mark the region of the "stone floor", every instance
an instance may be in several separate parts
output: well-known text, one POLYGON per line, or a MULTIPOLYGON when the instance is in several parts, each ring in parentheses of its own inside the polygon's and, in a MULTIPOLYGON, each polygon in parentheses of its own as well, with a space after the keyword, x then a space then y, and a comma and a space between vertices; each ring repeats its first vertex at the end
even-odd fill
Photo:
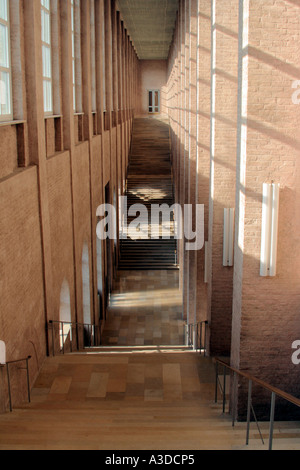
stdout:
POLYGON ((119 272, 111 297, 107 320, 101 344, 109 346, 128 346, 183 345, 185 341, 185 323, 182 319, 182 294, 179 288, 179 271, 135 271, 131 272, 123 271, 119 272))

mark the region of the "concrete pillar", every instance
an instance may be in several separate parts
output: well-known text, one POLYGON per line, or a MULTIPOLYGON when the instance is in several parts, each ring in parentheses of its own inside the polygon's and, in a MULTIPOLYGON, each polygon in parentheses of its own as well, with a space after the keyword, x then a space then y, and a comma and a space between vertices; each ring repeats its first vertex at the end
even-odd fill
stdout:
MULTIPOLYGON (((196 207, 198 190, 197 159, 197 41, 198 15, 197 2, 193 0, 187 2, 188 7, 189 25, 189 35, 188 39, 189 45, 189 54, 188 67, 189 71, 188 90, 188 159, 187 163, 188 183, 188 196, 187 203, 192 206, 192 220, 190 223, 194 233, 196 229, 196 207)), ((197 307, 196 303, 197 297, 197 251, 192 250, 187 252, 188 266, 188 302, 187 300, 188 318, 190 323, 196 323, 197 317, 197 307)))
POLYGON ((211 332, 210 343, 211 353, 215 355, 230 355, 231 335, 233 267, 223 267, 223 249, 224 209, 235 207, 236 152, 237 100, 238 86, 237 82, 238 66, 238 0, 212 0, 212 31, 211 108, 211 150, 210 195, 209 222, 209 243, 211 270, 208 287, 209 293, 208 317, 211 323, 211 332))
MULTIPOLYGON (((198 188, 197 195, 197 200, 198 204, 203 204, 205 209, 204 216, 204 239, 208 242, 209 194, 210 168, 210 118, 211 96, 211 0, 198 0, 198 28, 197 33, 198 37, 197 42, 198 45, 197 50, 197 173, 198 177, 197 184, 198 188)), ((207 284, 205 281, 205 247, 197 253, 197 320, 202 321, 207 320, 207 284)))
POLYGON ((51 320, 52 310, 52 275, 51 252, 51 238, 49 220, 49 209, 47 185, 46 158, 45 131, 43 101, 42 47, 41 40, 41 5, 39 0, 28 0, 24 14, 25 54, 27 67, 26 68, 27 115, 28 127, 28 142, 30 158, 30 162, 38 166, 40 212, 41 222, 41 231, 43 239, 44 273, 45 315, 45 321, 51 320))

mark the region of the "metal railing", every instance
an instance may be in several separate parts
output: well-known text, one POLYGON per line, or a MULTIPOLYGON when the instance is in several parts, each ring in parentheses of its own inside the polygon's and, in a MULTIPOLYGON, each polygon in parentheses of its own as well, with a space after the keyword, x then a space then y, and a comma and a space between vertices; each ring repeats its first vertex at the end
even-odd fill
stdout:
MULTIPOLYGON (((227 363, 220 359, 214 359, 216 366, 215 397, 216 404, 218 400, 218 388, 220 388, 222 393, 223 409, 223 413, 225 413, 226 399, 226 389, 227 371, 229 371, 230 378, 233 378, 233 385, 236 389, 237 383, 237 377, 245 378, 248 382, 247 414, 246 445, 249 445, 250 434, 251 414, 253 414, 262 442, 264 443, 263 437, 259 425, 254 409, 252 401, 252 394, 253 384, 255 384, 270 392, 271 393, 269 427, 269 450, 272 450, 273 446, 273 441, 275 414, 276 398, 279 397, 291 404, 300 407, 300 399, 297 398, 251 375, 234 368, 227 363), (223 375, 223 386, 219 379, 219 375, 223 375), (223 370, 223 374, 219 374, 219 366, 221 366, 223 370)), ((236 420, 235 413, 235 403, 233 403, 231 408, 232 418, 232 425, 234 426, 236 420)))
POLYGON ((10 365, 24 363, 25 361, 26 366, 24 367, 19 367, 19 370, 26 370, 27 382, 27 389, 28 401, 30 404, 31 400, 30 382, 29 369, 29 360, 31 359, 31 355, 26 358, 11 361, 7 361, 4 365, 0 365, 1 368, 6 368, 7 376, 8 393, 9 401, 9 408, 11 413, 13 409, 12 402, 11 380, 10 375, 10 365))
POLYGON ((48 323, 48 329, 51 333, 52 343, 52 354, 55 356, 56 345, 59 344, 59 349, 60 353, 65 354, 68 348, 70 353, 71 352, 81 349, 98 346, 100 343, 100 335, 101 327, 99 326, 85 323, 58 321, 50 320, 48 323))
POLYGON ((206 356, 207 350, 207 339, 208 325, 209 325, 208 321, 200 321, 202 322, 192 323, 186 325, 186 341, 187 345, 192 347, 194 351, 198 352, 198 350, 206 356))

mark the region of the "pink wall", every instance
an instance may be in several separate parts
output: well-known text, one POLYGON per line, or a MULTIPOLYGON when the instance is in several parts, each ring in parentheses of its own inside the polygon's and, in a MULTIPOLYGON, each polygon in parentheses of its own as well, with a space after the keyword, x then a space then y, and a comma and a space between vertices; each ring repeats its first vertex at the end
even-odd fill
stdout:
POLYGON ((166 94, 167 72, 167 62, 163 60, 149 60, 149 61, 143 59, 140 63, 140 81, 141 79, 140 93, 141 113, 148 113, 148 90, 160 90, 161 94, 161 113, 164 114, 167 112, 166 107, 166 94))

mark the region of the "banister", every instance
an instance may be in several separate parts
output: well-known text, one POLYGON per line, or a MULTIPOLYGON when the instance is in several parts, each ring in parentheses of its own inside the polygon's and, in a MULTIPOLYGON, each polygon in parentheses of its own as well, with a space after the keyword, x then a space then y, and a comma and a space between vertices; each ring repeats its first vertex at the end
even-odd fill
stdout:
MULTIPOLYGON (((70 329, 76 328, 77 330, 77 340, 78 338, 78 328, 88 328, 88 330, 92 332, 94 329, 94 333, 97 330, 101 332, 101 326, 87 323, 82 323, 69 321, 53 320, 49 320, 48 322, 48 326, 52 325, 51 326, 52 332, 52 344, 53 356, 55 355, 54 338, 54 326, 55 324, 60 325, 62 332, 59 333, 61 337, 64 337, 63 327, 66 325, 70 326, 70 329)), ((62 349, 63 354, 64 352, 64 342, 63 340, 62 349)), ((71 350, 72 348, 72 341, 71 343, 71 350)), ((78 348, 78 343, 77 346, 78 348)))
POLYGON ((207 327, 209 324, 208 320, 202 320, 204 321, 199 321, 195 323, 186 323, 186 326, 187 342, 193 345, 195 351, 199 350, 198 349, 198 341, 200 338, 200 352, 203 348, 204 350, 204 356, 206 356, 206 349, 207 331, 207 327), (204 327, 204 345, 202 345, 202 341, 203 325, 204 327), (192 335, 191 333, 191 329, 193 329, 192 335), (200 328, 200 333, 199 331, 200 328))
MULTIPOLYGON (((226 369, 234 373, 234 377, 239 376, 247 379, 249 384, 248 391, 247 420, 247 428, 246 445, 248 445, 249 441, 250 422, 251 416, 251 410, 253 410, 252 401, 252 384, 254 383, 271 392, 270 422, 269 437, 269 450, 272 450, 273 442, 273 436, 275 412, 275 405, 277 396, 296 406, 300 407, 300 399, 293 396, 252 375, 233 367, 226 362, 218 358, 214 358, 214 362, 216 363, 216 382, 215 401, 217 402, 218 373, 218 364, 224 367, 224 377, 226 374, 225 368, 226 369)), ((225 410, 225 378, 224 378, 223 399, 223 413, 225 410)), ((234 424, 234 411, 233 409, 233 426, 234 424)), ((256 416, 255 418, 257 423, 256 416)))
POLYGON ((25 368, 27 375, 27 387, 28 401, 30 404, 31 400, 30 384, 29 369, 29 361, 32 357, 33 356, 28 356, 25 358, 14 360, 8 361, 7 360, 5 364, 1 364, 0 367, 6 367, 7 373, 8 391, 10 412, 12 412, 12 403, 11 388, 10 379, 9 366, 13 364, 21 363, 22 362, 26 362, 26 368, 25 368))
POLYGON ((26 361, 31 359, 32 357, 33 356, 28 356, 25 358, 16 360, 8 361, 7 360, 6 364, 12 364, 26 361))
POLYGON ((300 407, 300 399, 297 398, 281 390, 262 380, 257 378, 246 372, 241 371, 231 366, 227 363, 220 359, 216 358, 214 360, 221 365, 225 366, 228 369, 249 380, 252 380, 252 382, 257 384, 280 397, 299 407, 300 407))

